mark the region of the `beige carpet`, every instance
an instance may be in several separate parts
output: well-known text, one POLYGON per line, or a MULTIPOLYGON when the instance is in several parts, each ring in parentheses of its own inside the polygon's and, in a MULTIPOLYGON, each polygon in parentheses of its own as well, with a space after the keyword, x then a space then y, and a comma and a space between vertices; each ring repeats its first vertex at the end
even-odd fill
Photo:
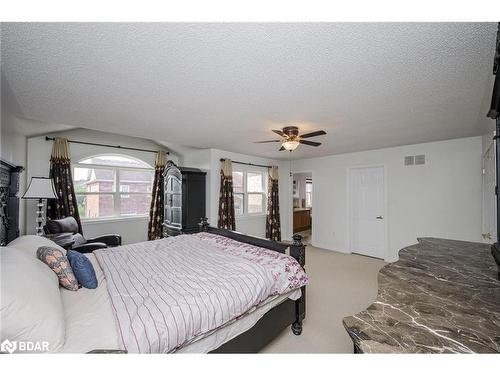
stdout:
POLYGON ((290 329, 286 330, 263 349, 261 353, 352 353, 353 348, 352 343, 342 324, 342 318, 356 313, 364 309, 374 301, 377 293, 377 273, 385 263, 381 260, 357 255, 344 254, 308 246, 306 250, 306 271, 310 278, 310 283, 307 287, 306 318, 303 324, 303 333, 299 336, 295 336, 290 329))

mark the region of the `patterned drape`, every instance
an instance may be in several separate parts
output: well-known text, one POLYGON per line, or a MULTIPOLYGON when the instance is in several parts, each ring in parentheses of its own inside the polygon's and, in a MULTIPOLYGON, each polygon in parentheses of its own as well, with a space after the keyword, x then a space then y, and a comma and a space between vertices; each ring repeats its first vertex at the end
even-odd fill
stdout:
POLYGON ((50 219, 59 219, 70 216, 74 217, 78 224, 78 231, 82 235, 82 229, 73 182, 71 170, 71 160, 68 142, 66 138, 55 138, 50 159, 50 168, 49 177, 53 179, 54 185, 58 198, 56 199, 49 199, 47 203, 47 217, 50 219))
POLYGON ((266 238, 276 241, 281 241, 280 219, 279 206, 278 172, 278 167, 274 166, 269 169, 268 184, 268 202, 267 206, 266 229, 266 238))
POLYGON ((148 233, 148 240, 154 240, 162 237, 162 225, 164 218, 164 174, 166 163, 166 153, 163 151, 159 151, 156 156, 155 165, 155 172, 154 181, 152 189, 152 197, 149 216, 148 233))
POLYGON ((232 163, 230 159, 225 159, 222 164, 222 167, 220 173, 221 177, 220 184, 219 207, 218 218, 218 227, 232 230, 236 230, 235 219, 234 200, 233 191, 232 168, 232 163))

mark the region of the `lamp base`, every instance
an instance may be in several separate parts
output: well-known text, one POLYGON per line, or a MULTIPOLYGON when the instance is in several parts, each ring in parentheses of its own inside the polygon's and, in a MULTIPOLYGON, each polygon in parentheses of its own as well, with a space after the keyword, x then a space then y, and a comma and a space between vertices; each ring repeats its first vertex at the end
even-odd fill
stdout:
POLYGON ((37 204, 37 213, 36 224, 37 222, 36 230, 36 234, 37 236, 41 236, 44 234, 43 231, 43 219, 44 221, 43 214, 43 199, 39 199, 38 203, 37 204))

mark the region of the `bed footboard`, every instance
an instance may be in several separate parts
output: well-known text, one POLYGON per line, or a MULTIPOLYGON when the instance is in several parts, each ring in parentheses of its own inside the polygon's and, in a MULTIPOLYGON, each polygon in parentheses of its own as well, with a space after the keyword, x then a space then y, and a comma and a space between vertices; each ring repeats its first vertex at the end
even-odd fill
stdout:
MULTIPOLYGON (((305 269, 305 246, 302 242, 302 236, 297 234, 293 236, 293 242, 289 244, 251 236, 241 233, 220 228, 213 227, 209 225, 207 218, 202 218, 199 227, 200 231, 212 233, 224 236, 235 240, 241 242, 279 252, 284 254, 289 247, 290 256, 296 259, 299 264, 305 269)), ((305 318, 306 310, 306 286, 301 287, 302 296, 294 302, 294 319, 291 325, 292 332, 296 335, 302 334, 302 323, 305 318)), ((268 313, 261 320, 269 319, 275 322, 275 318, 268 313)), ((226 349, 231 347, 230 343, 238 337, 223 345, 226 349)), ((263 347, 269 340, 268 340, 261 346, 263 347)), ((264 322, 263 326, 267 325, 264 322)))

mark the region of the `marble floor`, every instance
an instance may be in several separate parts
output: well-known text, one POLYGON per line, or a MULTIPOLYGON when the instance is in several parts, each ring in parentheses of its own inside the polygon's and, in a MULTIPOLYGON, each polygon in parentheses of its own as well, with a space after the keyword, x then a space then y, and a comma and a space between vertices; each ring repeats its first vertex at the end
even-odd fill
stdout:
POLYGON ((260 352, 265 353, 352 353, 353 348, 352 343, 342 324, 342 318, 356 313, 364 309, 374 301, 377 293, 377 277, 379 269, 385 264, 382 260, 356 255, 346 254, 330 251, 308 246, 306 250, 306 271, 310 278, 310 283, 307 288, 306 318, 304 322, 302 335, 296 337, 289 328, 284 331, 260 352))

